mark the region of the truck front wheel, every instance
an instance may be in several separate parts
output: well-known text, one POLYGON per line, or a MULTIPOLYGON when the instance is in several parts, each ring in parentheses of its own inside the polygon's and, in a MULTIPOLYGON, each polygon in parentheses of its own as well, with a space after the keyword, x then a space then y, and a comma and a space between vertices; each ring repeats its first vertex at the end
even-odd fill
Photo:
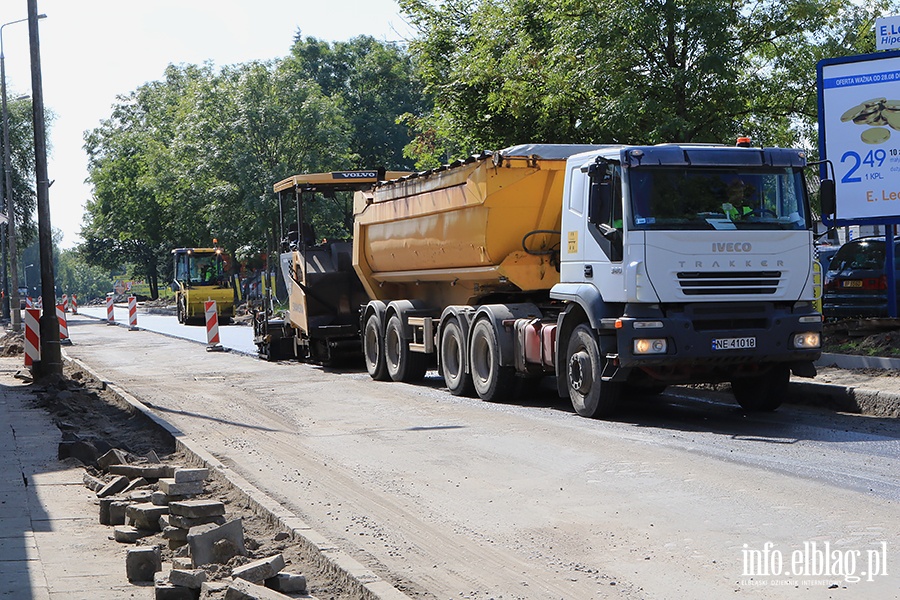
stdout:
POLYGON ((608 416, 615 412, 621 399, 623 384, 602 381, 603 359, 595 334, 587 324, 582 323, 575 328, 568 342, 566 357, 566 375, 570 399, 575 410, 581 416, 595 418, 608 416))
POLYGON ((740 406, 747 412, 770 412, 779 408, 788 390, 790 378, 790 368, 786 365, 777 365, 770 370, 760 375, 736 379, 731 382, 732 390, 735 397, 740 406))
POLYGON ((410 351, 408 342, 403 334, 403 329, 400 317, 395 314, 388 319, 384 342, 384 354, 387 371, 391 379, 398 382, 412 382, 422 380, 426 371, 425 354, 410 351))
POLYGON ((454 318, 448 321, 443 329, 440 347, 441 371, 445 382, 452 395, 459 396, 473 396, 474 388, 471 376, 464 370, 465 344, 465 339, 458 321, 454 318))
POLYGON ((366 319, 365 326, 363 333, 363 351, 367 370, 372 379, 379 381, 388 381, 391 379, 388 373, 384 355, 384 334, 382 328, 381 319, 378 314, 373 313, 366 319))
POLYGON ((515 378, 515 371, 513 367, 507 366, 501 366, 497 335, 491 322, 486 319, 480 319, 474 326, 472 331, 469 362, 474 389, 482 400, 493 402, 501 402, 509 398, 514 390, 515 378))

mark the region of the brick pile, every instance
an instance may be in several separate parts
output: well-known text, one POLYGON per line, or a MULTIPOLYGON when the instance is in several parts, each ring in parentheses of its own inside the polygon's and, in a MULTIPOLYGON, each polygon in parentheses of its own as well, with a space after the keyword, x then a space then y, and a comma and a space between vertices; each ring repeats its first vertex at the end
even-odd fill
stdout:
POLYGON ((285 559, 280 553, 250 561, 241 518, 228 519, 224 502, 203 497, 209 472, 207 468, 187 468, 161 463, 153 452, 148 457, 136 458, 119 449, 111 449, 96 460, 97 470, 84 472, 84 485, 95 492, 99 500, 99 523, 113 527, 112 539, 119 543, 136 545, 126 555, 126 575, 130 582, 154 582, 155 600, 196 600, 200 599, 261 600, 308 597, 306 576, 285 571, 285 559), (171 553, 171 568, 164 570, 163 546, 171 553))

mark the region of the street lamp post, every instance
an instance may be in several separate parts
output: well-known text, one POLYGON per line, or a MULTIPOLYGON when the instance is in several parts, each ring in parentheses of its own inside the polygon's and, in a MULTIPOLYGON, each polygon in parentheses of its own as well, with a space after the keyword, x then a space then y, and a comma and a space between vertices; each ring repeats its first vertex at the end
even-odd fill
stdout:
MULTIPOLYGON (((5 207, 7 218, 7 244, 4 248, 8 257, 9 276, 12 280, 11 290, 8 289, 9 283, 5 273, 3 279, 4 302, 3 315, 10 313, 13 331, 19 332, 21 328, 21 314, 19 308, 17 249, 15 221, 14 199, 11 188, 11 163, 9 139, 9 126, 7 102, 5 67, 5 57, 3 49, 2 33, 5 26, 27 21, 27 18, 13 21, 0 25, 0 91, 2 110, 4 178, 4 187, 5 207), (9 310, 9 303, 11 299, 12 311, 9 310)), ((46 18, 46 14, 40 14, 37 19, 46 18)), ((8 266, 4 263, 4 271, 8 266)))
POLYGON ((48 176, 42 79, 37 4, 37 0, 27 0, 32 84, 32 115, 34 131, 34 140, 38 234, 40 253, 42 300, 45 308, 41 317, 41 361, 35 361, 33 373, 37 378, 62 375, 62 362, 59 323, 55 313, 56 297, 56 288, 53 262, 52 231, 50 215, 49 194, 50 182, 48 176))

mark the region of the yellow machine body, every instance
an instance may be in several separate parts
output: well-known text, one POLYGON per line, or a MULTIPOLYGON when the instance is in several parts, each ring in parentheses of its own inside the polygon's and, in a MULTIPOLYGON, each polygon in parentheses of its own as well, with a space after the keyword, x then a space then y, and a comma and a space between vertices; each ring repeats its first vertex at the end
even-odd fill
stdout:
POLYGON ((177 248, 172 251, 175 263, 175 277, 172 288, 175 293, 178 317, 180 323, 205 321, 205 301, 214 300, 220 322, 234 317, 234 294, 230 279, 225 269, 224 255, 219 248, 177 248))

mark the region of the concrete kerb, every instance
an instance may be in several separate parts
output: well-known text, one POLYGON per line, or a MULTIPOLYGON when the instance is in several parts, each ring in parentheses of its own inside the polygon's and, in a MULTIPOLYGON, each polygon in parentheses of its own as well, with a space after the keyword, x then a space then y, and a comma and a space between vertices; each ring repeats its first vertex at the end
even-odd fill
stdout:
POLYGON ((64 358, 90 374, 99 381, 103 381, 108 389, 136 410, 142 413, 174 437, 177 450, 183 451, 194 464, 204 466, 210 470, 211 475, 217 475, 239 492, 251 510, 272 525, 290 533, 293 539, 300 544, 301 551, 318 567, 326 569, 350 589, 360 600, 408 600, 412 599, 344 552, 327 538, 317 532, 301 519, 259 490, 243 477, 226 466, 178 429, 154 413, 125 390, 106 380, 81 361, 64 355, 64 358))
POLYGON ((843 369, 875 369, 900 370, 900 359, 883 357, 850 355, 829 353, 823 353, 821 357, 816 363, 817 366, 826 367, 835 367, 843 369))
POLYGON ((794 403, 820 407, 842 412, 855 413, 877 417, 896 418, 900 417, 900 394, 879 390, 849 387, 840 385, 795 381, 791 381, 791 389, 794 403))
MULTIPOLYGON (((881 389, 876 389, 794 380, 791 385, 797 403, 822 407, 844 412, 858 413, 870 416, 893 418, 900 418, 900 393, 881 389)), ((824 353, 816 363, 816 367, 833 367, 846 370, 860 369, 887 370, 900 370, 900 359, 879 357, 824 353)))

